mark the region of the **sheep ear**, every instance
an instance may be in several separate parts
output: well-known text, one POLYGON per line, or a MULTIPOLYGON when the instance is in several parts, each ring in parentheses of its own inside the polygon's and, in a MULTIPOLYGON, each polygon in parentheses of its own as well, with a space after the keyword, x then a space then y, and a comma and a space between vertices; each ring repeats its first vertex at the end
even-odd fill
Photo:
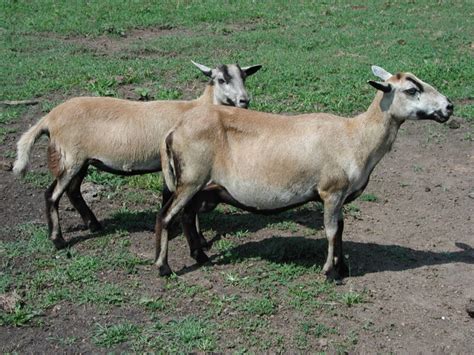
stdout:
POLYGON ((381 92, 387 93, 392 91, 392 87, 391 84, 383 82, 373 81, 371 80, 367 82, 369 84, 378 90, 383 91, 381 92))
POLYGON ((198 63, 191 60, 192 63, 205 75, 209 77, 212 77, 212 69, 204 65, 198 63))
POLYGON ((242 67, 241 70, 248 76, 252 75, 262 68, 262 65, 254 65, 252 66, 242 67))
POLYGON ((374 65, 371 67, 374 75, 385 81, 389 79, 392 75, 392 74, 388 72, 384 69, 378 66, 374 65))

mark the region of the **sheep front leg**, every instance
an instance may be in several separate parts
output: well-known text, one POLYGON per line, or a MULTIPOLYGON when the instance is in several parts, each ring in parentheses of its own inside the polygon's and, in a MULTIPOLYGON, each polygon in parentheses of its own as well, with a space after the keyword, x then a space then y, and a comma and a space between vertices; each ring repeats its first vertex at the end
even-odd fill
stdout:
POLYGON ((325 230, 328 241, 328 252, 327 259, 323 268, 323 271, 328 279, 332 279, 336 280, 340 279, 347 274, 348 269, 343 260, 342 245, 342 236, 344 224, 342 210, 342 202, 336 198, 325 200, 324 209, 324 220, 325 230))

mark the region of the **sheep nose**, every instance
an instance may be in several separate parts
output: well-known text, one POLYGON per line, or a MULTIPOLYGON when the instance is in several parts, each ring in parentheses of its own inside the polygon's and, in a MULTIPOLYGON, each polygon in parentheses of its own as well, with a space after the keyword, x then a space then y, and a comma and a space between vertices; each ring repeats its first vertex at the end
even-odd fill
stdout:
POLYGON ((240 107, 247 108, 249 105, 250 100, 247 98, 243 98, 239 100, 239 105, 240 107))
POLYGON ((448 99, 449 104, 447 105, 446 109, 451 112, 454 110, 454 106, 450 100, 448 99))

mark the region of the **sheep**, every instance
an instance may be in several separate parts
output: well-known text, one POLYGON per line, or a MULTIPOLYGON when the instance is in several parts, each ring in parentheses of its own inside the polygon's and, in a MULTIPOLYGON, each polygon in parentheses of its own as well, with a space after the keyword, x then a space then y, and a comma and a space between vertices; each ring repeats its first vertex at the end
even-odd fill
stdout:
POLYGON ((221 65, 213 69, 195 62, 191 62, 205 75, 209 77, 210 81, 201 97, 192 101, 162 101, 140 102, 104 97, 81 97, 73 98, 59 105, 21 136, 17 144, 18 154, 12 171, 19 176, 25 174, 33 145, 41 135, 49 135, 49 143, 47 156, 49 169, 55 179, 45 193, 47 219, 50 238, 58 250, 68 245, 62 236, 59 218, 58 206, 61 196, 65 191, 74 208, 78 211, 87 227, 92 231, 101 230, 101 225, 81 195, 80 187, 90 165, 108 172, 124 175, 133 175, 161 171, 159 147, 166 134, 183 116, 186 112, 196 107, 207 104, 226 105, 247 108, 250 100, 245 88, 245 78, 260 70, 261 64, 242 68, 238 65, 221 65))
MULTIPOLYGON (((193 230, 191 221, 203 203, 213 205, 223 202, 254 213, 276 212, 302 205, 312 200, 324 203, 324 223, 328 244, 327 258, 322 270, 329 279, 339 279, 347 274, 348 270, 344 262, 342 249, 343 215, 342 206, 357 198, 364 190, 374 167, 391 148, 401 124, 406 120, 432 120, 445 123, 452 114, 454 107, 449 99, 410 73, 391 74, 379 67, 373 65, 372 72, 384 81, 367 81, 378 91, 367 111, 351 119, 325 113, 304 114, 292 117, 235 108, 202 106, 187 112, 189 118, 182 121, 170 131, 162 144, 161 151, 162 163, 165 180, 173 195, 156 217, 156 251, 155 262, 161 276, 168 275, 172 272, 167 260, 168 250, 168 224, 183 209, 183 219, 187 224, 186 228, 193 230)), ((202 249, 195 239, 190 240, 191 254, 199 263, 208 260, 202 249)))

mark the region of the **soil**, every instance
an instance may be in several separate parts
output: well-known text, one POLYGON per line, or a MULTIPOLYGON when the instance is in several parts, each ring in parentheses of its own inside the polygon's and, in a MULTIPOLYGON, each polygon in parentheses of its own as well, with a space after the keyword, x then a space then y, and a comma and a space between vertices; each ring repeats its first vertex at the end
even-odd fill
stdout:
MULTIPOLYGON (((378 202, 356 201, 361 211, 352 215, 348 212, 345 219, 344 248, 352 274, 338 287, 349 290, 365 290, 369 296, 369 302, 348 309, 346 313, 333 318, 325 314, 325 324, 351 327, 357 324, 366 324, 369 331, 359 333, 358 342, 350 348, 356 352, 386 352, 471 353, 474 348, 474 319, 466 312, 474 300, 474 155, 471 126, 461 119, 457 119, 461 124, 457 130, 432 122, 407 122, 403 125, 393 149, 376 168, 365 192, 376 195, 378 202)), ((0 335, 1 350, 9 352, 47 352, 55 350, 50 337, 74 335, 80 339, 88 337, 84 330, 95 324, 97 315, 95 308, 64 303, 48 311, 46 327, 2 328, 0 335)), ((45 223, 43 211, 43 191, 28 184, 22 183, 7 169, 0 171, 0 219, 4 227, 12 227, 20 223, 30 222, 45 223)), ((205 287, 222 288, 217 277, 214 285, 202 279, 203 269, 193 267, 194 263, 189 257, 184 238, 176 238, 170 244, 170 265, 184 279, 205 287)), ((152 259, 154 215, 143 216, 146 223, 130 231, 132 238, 132 250, 140 257, 152 259)), ((249 238, 240 238, 236 242, 244 248, 251 243, 264 247, 269 243, 304 238, 280 231, 266 229, 264 233, 252 229, 249 238)), ((64 198, 60 206, 62 225, 67 239, 76 238, 79 242, 73 247, 81 249, 80 237, 89 235, 87 231, 76 231, 81 219, 64 198)), ((92 203, 92 208, 100 220, 107 224, 111 211, 118 209, 121 203, 112 199, 98 199, 92 203)), ((150 265, 141 270, 144 287, 155 292, 163 292, 163 282, 150 265)), ((290 310, 282 310, 269 320, 275 330, 296 327, 298 323, 290 310)), ((35 146, 32 158, 32 171, 46 171, 45 140, 35 146)), ((39 107, 31 107, 20 122, 12 127, 21 133, 40 116, 39 107)), ((143 315, 135 310, 122 309, 102 316, 111 319, 127 319, 139 322, 143 315)), ((93 344, 87 341, 77 343, 67 351, 81 352, 97 351, 93 344)), ((14 149, 17 137, 9 134, 1 148, 1 156, 14 149)), ((315 221, 303 213, 294 213, 295 219, 300 223, 321 224, 320 216, 315 221)), ((214 264, 210 271, 232 270, 236 265, 214 264)), ((314 240, 314 247, 321 251, 325 251, 325 240, 314 240)), ((103 276, 115 280, 127 276, 110 273, 103 276)), ((3 240, 14 240, 16 235, 6 234, 1 236, 3 240)), ((241 228, 245 230, 245 215, 239 215, 241 228)), ((157 206, 159 199, 153 197, 148 206, 157 206)), ((314 262, 323 263, 324 253, 314 262)), ((322 342, 319 349, 324 351, 326 344, 322 342)), ((209 255, 215 257, 216 251, 210 250, 209 255)), ((200 304, 204 312, 206 304, 200 304)), ((179 312, 186 312, 185 306, 179 312)))

